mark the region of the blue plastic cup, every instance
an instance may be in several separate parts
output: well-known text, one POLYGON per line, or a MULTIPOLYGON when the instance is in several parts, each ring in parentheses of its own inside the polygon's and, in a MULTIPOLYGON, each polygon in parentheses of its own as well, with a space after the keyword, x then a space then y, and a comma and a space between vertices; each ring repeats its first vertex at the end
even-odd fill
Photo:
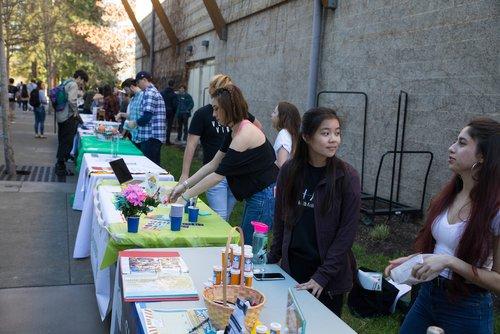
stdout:
POLYGON ((171 231, 180 231, 182 222, 182 217, 170 217, 171 223, 171 231))
POLYGON ((198 220, 199 208, 198 208, 194 206, 189 206, 188 209, 188 219, 189 223, 196 223, 198 220))
POLYGON ((135 216, 136 217, 127 217, 127 229, 129 233, 136 233, 138 232, 139 222, 139 217, 135 216))
POLYGON ((184 213, 188 213, 189 211, 189 209, 188 209, 190 205, 190 201, 187 201, 184 207, 184 213))

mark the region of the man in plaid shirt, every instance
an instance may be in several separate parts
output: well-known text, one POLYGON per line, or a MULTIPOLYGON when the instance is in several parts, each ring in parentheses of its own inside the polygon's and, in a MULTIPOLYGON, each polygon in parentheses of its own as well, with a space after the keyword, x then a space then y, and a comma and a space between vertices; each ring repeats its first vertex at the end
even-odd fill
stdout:
POLYGON ((160 165, 160 155, 162 143, 165 141, 166 131, 166 110, 163 98, 156 88, 151 82, 151 76, 148 72, 142 71, 136 74, 136 82, 143 92, 141 105, 137 121, 130 121, 128 125, 131 128, 138 127, 136 139, 140 146, 140 148, 144 155, 158 165, 160 165))

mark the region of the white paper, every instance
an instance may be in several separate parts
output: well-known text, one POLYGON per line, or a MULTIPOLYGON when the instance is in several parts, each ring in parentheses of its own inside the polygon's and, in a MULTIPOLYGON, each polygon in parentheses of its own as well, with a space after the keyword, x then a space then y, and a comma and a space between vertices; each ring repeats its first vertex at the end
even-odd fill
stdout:
POLYGON ((367 290, 374 291, 382 291, 382 280, 383 278, 382 273, 372 272, 364 272, 360 270, 358 270, 358 279, 362 287, 367 290))
POLYGON ((412 285, 424 282, 429 281, 437 277, 440 273, 436 273, 428 277, 427 279, 423 280, 415 278, 412 274, 412 271, 415 265, 424 263, 424 258, 433 254, 417 254, 401 264, 391 270, 390 275, 394 282, 401 284, 405 284, 412 285))

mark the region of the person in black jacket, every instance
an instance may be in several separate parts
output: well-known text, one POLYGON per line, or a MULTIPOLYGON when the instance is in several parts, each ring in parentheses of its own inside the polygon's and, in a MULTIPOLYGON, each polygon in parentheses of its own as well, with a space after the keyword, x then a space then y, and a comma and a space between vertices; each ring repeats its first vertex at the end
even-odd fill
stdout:
POLYGON ((178 102, 176 94, 173 88, 175 83, 174 80, 169 80, 168 85, 161 93, 165 103, 166 111, 166 138, 165 145, 171 145, 170 136, 171 131, 176 112, 178 102))
POLYGON ((287 161, 281 168, 276 187, 276 191, 273 242, 268 258, 268 263, 277 263, 299 283, 296 288, 300 290, 308 290, 340 318, 344 294, 350 291, 356 269, 356 264, 351 248, 356 234, 360 209, 360 182, 358 173, 353 167, 336 156, 341 143, 341 128, 340 121, 334 110, 326 108, 312 108, 303 115, 299 140, 292 159, 287 161))

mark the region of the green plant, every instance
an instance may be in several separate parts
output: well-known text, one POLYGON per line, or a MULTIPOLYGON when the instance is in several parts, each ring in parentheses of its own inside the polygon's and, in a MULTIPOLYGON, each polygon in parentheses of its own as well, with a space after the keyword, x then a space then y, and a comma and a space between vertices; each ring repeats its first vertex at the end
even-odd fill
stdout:
POLYGON ((390 227, 384 224, 379 224, 381 225, 376 225, 370 233, 370 235, 373 239, 381 241, 385 240, 390 234, 390 227))

